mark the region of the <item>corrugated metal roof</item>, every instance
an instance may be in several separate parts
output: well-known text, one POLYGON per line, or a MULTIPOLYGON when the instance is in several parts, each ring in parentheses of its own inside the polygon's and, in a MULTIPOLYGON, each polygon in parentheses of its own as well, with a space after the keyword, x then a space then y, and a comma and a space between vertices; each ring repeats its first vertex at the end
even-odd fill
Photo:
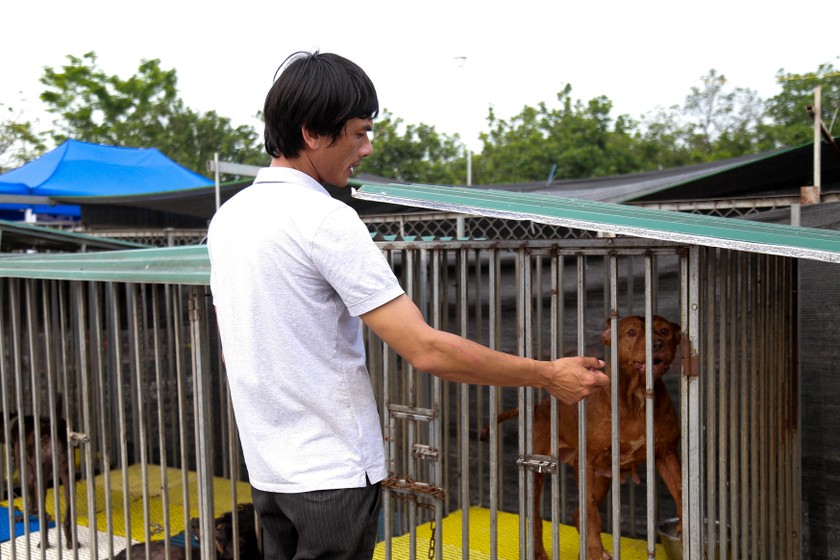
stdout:
POLYGON ((149 246, 144 244, 116 239, 112 239, 39 226, 26 223, 0 220, 0 247, 4 251, 35 249, 40 250, 102 250, 144 248, 149 246))
POLYGON ((365 185, 353 193, 356 198, 475 215, 529 221, 599 232, 745 251, 834 262, 840 262, 840 232, 691 214, 665 210, 648 209, 616 204, 568 199, 553 196, 506 192, 471 188, 392 184, 387 186, 377 185, 365 185))
POLYGON ((210 270, 206 245, 187 246, 92 253, 52 254, 33 254, 0 257, 0 277, 31 278, 65 280, 130 282, 168 284, 208 285, 210 270))
MULTIPOLYGON (((564 199, 554 196, 513 193, 467 188, 393 184, 389 185, 364 185, 353 195, 362 199, 476 215, 537 222, 593 231, 666 241, 833 262, 840 262, 840 232, 836 231, 697 215, 671 211, 640 208, 608 203, 564 199)), ((10 255, 0 257, 0 277, 204 285, 209 284, 210 268, 206 245, 187 246, 92 253, 10 255)))

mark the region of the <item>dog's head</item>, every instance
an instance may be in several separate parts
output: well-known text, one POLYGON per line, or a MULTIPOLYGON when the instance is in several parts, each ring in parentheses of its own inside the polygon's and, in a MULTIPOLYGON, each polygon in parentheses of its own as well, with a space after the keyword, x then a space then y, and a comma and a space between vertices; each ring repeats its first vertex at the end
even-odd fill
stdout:
MULTIPOLYGON (((234 559, 234 546, 233 512, 228 512, 215 519, 215 546, 218 558, 225 560, 234 559)), ((256 546, 256 533, 253 504, 239 504, 236 511, 239 533, 238 543, 241 554, 247 554, 249 550, 256 546)))
MULTIPOLYGON (((643 317, 637 316, 630 316, 620 319, 618 326, 619 341, 618 350, 619 366, 622 372, 637 371, 644 375, 646 368, 646 346, 645 321, 643 317)), ((660 316, 653 316, 653 339, 652 343, 653 359, 653 373, 654 379, 659 379, 670 367, 676 355, 676 350, 680 341, 680 326, 660 316)), ((610 345, 612 336, 610 321, 607 319, 606 328, 602 334, 602 342, 606 345, 610 345)))
MULTIPOLYGON (((216 551, 216 557, 223 560, 234 559, 233 512, 228 511, 214 518, 214 547, 216 551)), ((256 533, 253 504, 237 504, 237 516, 239 532, 239 545, 240 553, 247 552, 256 545, 256 533)), ((200 521, 197 517, 191 519, 190 526, 193 536, 200 541, 200 521)))

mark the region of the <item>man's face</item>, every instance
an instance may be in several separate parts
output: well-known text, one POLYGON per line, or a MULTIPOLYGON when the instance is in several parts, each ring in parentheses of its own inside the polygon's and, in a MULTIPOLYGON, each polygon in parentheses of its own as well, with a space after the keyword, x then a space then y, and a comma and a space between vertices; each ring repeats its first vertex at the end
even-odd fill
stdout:
POLYGON ((328 137, 321 137, 320 149, 311 154, 312 160, 319 182, 331 184, 340 187, 346 186, 350 177, 354 171, 361 163, 362 158, 369 156, 373 151, 369 135, 372 130, 372 119, 353 118, 346 122, 344 130, 333 144, 328 137))

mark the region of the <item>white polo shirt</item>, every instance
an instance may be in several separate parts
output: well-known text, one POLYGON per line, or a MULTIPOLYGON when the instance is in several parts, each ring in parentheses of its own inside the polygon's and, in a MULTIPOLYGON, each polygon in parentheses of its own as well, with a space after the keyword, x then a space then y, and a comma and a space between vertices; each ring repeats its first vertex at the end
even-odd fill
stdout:
POLYGON ((365 486, 367 476, 372 483, 386 478, 380 421, 366 365, 359 317, 404 293, 392 270, 353 208, 332 198, 323 187, 307 175, 291 169, 276 167, 261 169, 254 184, 227 201, 213 217, 208 234, 208 249, 211 265, 211 286, 237 424, 251 484, 262 491, 289 493, 365 486))

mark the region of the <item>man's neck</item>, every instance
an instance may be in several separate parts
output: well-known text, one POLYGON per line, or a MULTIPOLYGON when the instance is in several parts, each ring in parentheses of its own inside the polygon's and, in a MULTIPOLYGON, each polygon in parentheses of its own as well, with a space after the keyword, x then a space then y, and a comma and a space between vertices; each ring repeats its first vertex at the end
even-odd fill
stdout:
POLYGON ((271 159, 270 167, 283 167, 297 170, 311 177, 320 183, 322 183, 309 159, 309 158, 299 156, 294 158, 288 158, 282 155, 271 159))

